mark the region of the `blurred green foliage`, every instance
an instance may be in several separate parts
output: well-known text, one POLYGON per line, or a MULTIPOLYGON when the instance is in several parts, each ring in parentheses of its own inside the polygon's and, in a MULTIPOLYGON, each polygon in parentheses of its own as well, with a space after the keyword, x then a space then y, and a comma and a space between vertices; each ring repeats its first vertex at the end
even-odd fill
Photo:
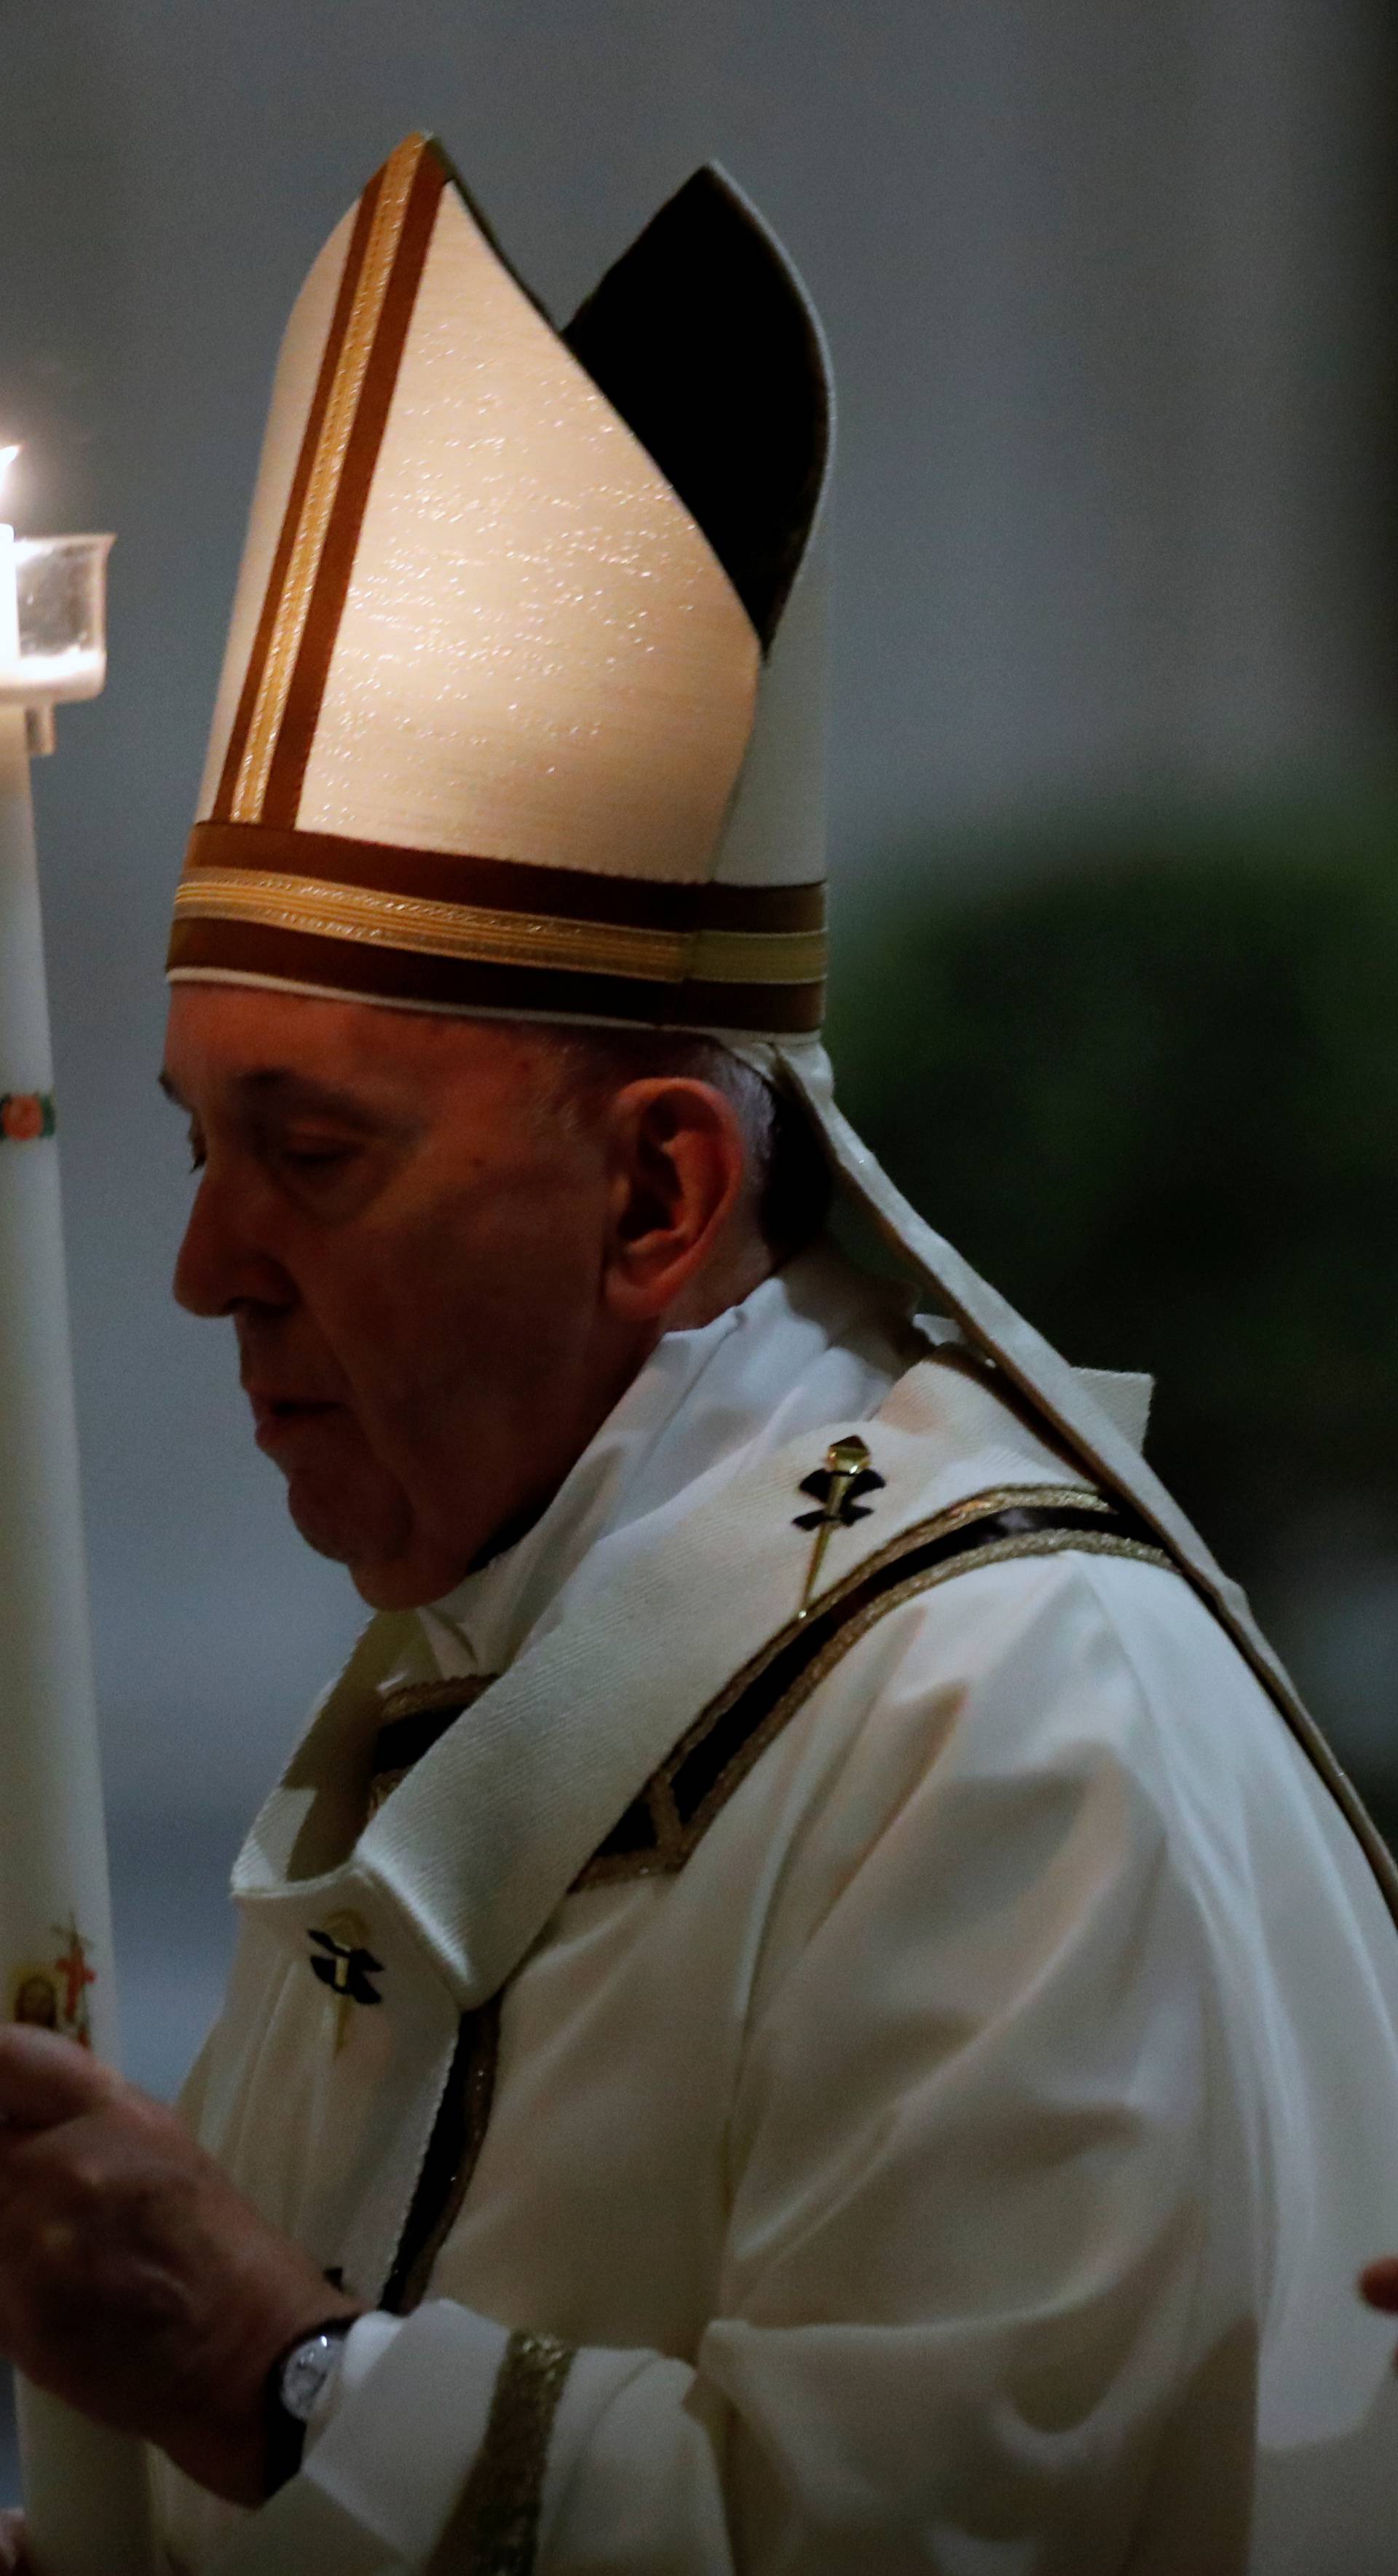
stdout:
POLYGON ((1128 821, 1022 852, 1018 868, 991 851, 973 876, 926 852, 881 875, 879 907, 847 924, 837 945, 831 1035, 843 1103, 912 1199, 1076 1362, 1149 1369, 1159 1380, 1149 1453, 1222 1557, 1246 1582, 1262 1576, 1289 1529, 1356 1501, 1398 1534, 1398 795, 1193 827, 1128 821))

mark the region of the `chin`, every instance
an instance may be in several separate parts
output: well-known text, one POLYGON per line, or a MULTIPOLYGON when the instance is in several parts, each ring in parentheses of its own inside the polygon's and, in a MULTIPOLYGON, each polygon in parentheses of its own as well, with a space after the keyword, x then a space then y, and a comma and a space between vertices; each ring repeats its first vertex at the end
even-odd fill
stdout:
POLYGON ((405 1532, 393 1529, 391 1523, 401 1515, 355 1510, 353 1496, 342 1487, 328 1491, 318 1478, 293 1474, 287 1481, 287 1509, 300 1536, 316 1553, 348 1566, 357 1583, 359 1566, 367 1567, 395 1552, 395 1540, 400 1546, 405 1532))
POLYGON ((377 1612, 404 1612, 428 1606, 449 1594, 470 1570, 469 1560, 445 1559, 434 1553, 411 1551, 404 1556, 391 1558, 342 1556, 357 1591, 369 1607, 377 1612))
POLYGON ((377 1613, 404 1612, 425 1607, 453 1589, 458 1577, 430 1578, 403 1567, 346 1560, 351 1580, 365 1604, 377 1613))
POLYGON ((343 1489, 327 1494, 313 1479, 292 1477, 288 1486, 288 1508, 299 1534, 315 1552, 346 1567, 357 1591, 369 1607, 377 1611, 404 1611, 425 1606, 449 1593, 469 1569, 469 1557, 448 1556, 418 1537, 406 1506, 391 1512, 355 1512, 343 1489))

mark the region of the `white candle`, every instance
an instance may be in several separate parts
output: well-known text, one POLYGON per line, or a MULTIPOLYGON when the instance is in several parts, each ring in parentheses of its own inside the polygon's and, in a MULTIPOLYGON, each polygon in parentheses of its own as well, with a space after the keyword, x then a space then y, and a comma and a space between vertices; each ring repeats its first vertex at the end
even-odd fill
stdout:
MULTIPOLYGON (((0 704, 0 1426, 0 2019, 39 2021, 114 2057, 116 2034, 112 1948, 87 1608, 47 1005, 24 710, 23 699, 0 704)), ((138 2446, 81 2418, 21 2381, 18 2386, 22 2461, 32 2563, 45 2576, 147 2576, 153 2560, 144 2465, 138 2446)), ((0 528, 0 684, 20 667, 14 535, 0 528)))
MULTIPOLYGON (((15 532, 12 525, 0 523, 0 686, 19 658, 19 637, 17 583, 15 557, 15 532)), ((0 493, 19 450, 16 445, 0 447, 0 493)))

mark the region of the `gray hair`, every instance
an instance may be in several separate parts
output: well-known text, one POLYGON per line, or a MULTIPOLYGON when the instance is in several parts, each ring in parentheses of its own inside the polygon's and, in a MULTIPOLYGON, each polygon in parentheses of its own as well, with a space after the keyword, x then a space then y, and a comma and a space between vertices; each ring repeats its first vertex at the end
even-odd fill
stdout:
POLYGON ((721 1093, 735 1113, 746 1151, 752 1219, 775 1260, 786 1261, 820 1234, 828 1214, 832 1186, 824 1155, 799 1105, 716 1039, 670 1030, 550 1029, 549 1061, 558 1068, 558 1082, 550 1106, 588 1111, 634 1080, 685 1079, 703 1082, 721 1093))

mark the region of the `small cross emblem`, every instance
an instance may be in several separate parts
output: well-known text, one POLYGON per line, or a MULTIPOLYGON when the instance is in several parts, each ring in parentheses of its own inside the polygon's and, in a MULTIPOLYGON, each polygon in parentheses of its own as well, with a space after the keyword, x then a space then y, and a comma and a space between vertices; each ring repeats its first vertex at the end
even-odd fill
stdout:
POLYGON ((383 1965, 359 1938, 365 1927, 354 1916, 338 1916, 324 1929, 311 1929, 308 1936, 314 1952, 309 1962, 313 1975, 333 1993, 337 2002, 335 2053, 345 2044, 350 2004, 378 2005, 383 1997, 370 1978, 382 1973, 383 1965))
POLYGON ((54 1926, 55 1934, 68 1945, 53 1965, 64 1981, 63 2013, 65 2026, 73 2031, 85 2045, 90 2045, 89 2017, 84 1989, 96 1983, 96 1973, 87 1962, 89 1945, 77 1929, 75 1917, 70 1915, 67 1925, 54 1926))

